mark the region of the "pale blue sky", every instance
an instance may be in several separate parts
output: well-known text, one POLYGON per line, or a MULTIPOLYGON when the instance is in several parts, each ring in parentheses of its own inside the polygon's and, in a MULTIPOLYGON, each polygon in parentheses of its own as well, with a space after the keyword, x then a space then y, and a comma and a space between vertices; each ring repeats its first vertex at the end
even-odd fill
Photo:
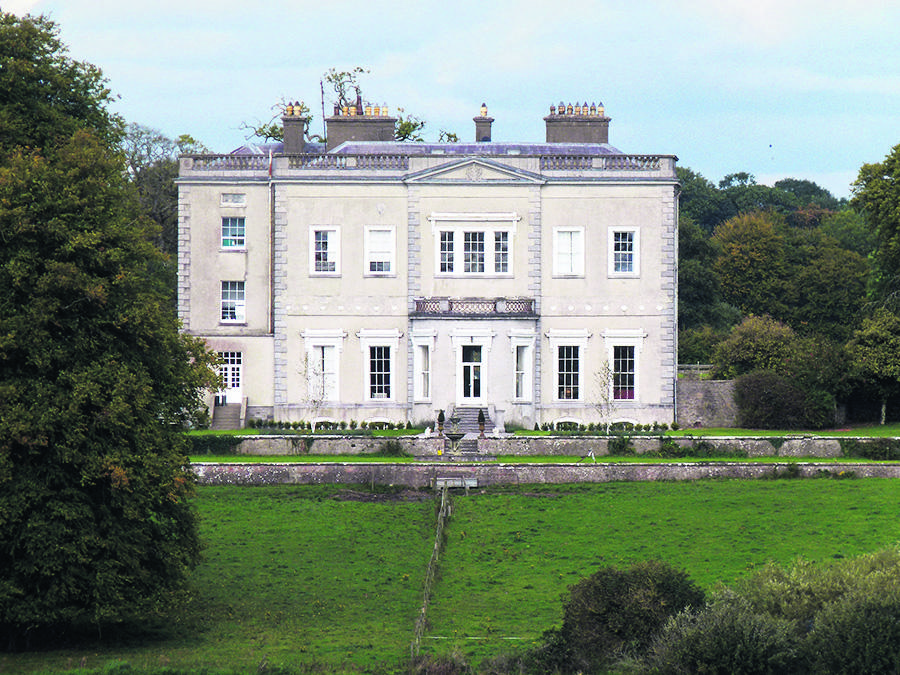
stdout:
POLYGON ((128 120, 156 128, 172 137, 188 132, 217 152, 227 152, 246 141, 241 122, 268 121, 280 100, 303 99, 314 112, 313 132, 321 129, 320 78, 330 66, 346 69, 359 65, 372 70, 363 80, 363 97, 426 119, 426 139, 435 141, 441 128, 457 133, 462 140, 474 140, 473 118, 484 100, 494 118, 493 139, 499 141, 544 141, 544 117, 557 102, 602 101, 611 120, 610 143, 627 153, 676 154, 680 163, 716 182, 728 173, 747 170, 767 185, 782 177, 808 178, 844 198, 862 163, 881 161, 900 140, 900 4, 894 0, 866 0, 862 3, 828 0, 681 0, 677 2, 598 0, 392 1, 364 0, 179 0, 0 0, 3 10, 47 14, 57 22, 73 57, 99 65, 119 99, 114 108, 128 120))

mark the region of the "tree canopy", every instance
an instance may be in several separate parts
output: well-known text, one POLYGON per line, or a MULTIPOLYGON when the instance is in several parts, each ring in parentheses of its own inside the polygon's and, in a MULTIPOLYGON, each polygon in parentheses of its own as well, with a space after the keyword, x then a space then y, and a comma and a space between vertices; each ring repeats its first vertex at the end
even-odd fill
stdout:
POLYGON ((183 426, 200 418, 203 391, 216 385, 214 357, 201 342, 180 333, 166 286, 165 257, 155 246, 156 228, 142 211, 117 142, 122 125, 105 107, 109 100, 99 69, 69 62, 49 19, 3 15, 0 21, 0 43, 27 37, 16 52, 20 77, 54 81, 54 91, 82 91, 76 108, 63 95, 47 103, 41 83, 1 83, 0 119, 13 121, 16 135, 3 128, 6 151, 0 155, 0 633, 37 640, 43 629, 58 635, 62 629, 85 623, 98 625, 156 612, 178 595, 200 553, 192 501, 193 478, 186 466, 183 426))
POLYGON ((882 163, 865 164, 860 170, 853 187, 852 205, 863 213, 876 235, 875 265, 873 287, 879 299, 890 302, 896 308, 900 299, 900 144, 897 144, 882 163))

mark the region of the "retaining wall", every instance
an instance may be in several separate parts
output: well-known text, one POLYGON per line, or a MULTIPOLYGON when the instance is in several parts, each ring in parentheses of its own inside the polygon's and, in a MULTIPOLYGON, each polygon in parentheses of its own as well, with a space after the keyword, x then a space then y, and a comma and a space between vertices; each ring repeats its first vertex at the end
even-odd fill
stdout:
MULTIPOLYGON (((419 457, 435 457, 450 452, 450 443, 442 437, 421 435, 392 438, 359 436, 260 436, 246 437, 237 447, 238 454, 249 455, 363 455, 379 452, 387 440, 396 441, 407 454, 419 457)), ((598 436, 508 436, 500 438, 487 437, 477 440, 478 455, 490 456, 505 455, 538 456, 586 456, 591 452, 598 457, 608 454, 609 438, 598 436)), ((670 437, 678 446, 689 447, 701 442, 710 444, 725 452, 744 451, 748 457, 769 456, 804 457, 841 457, 840 441, 833 438, 789 437, 784 439, 743 437, 694 439, 689 437, 670 437)), ((658 437, 645 436, 631 436, 630 442, 637 454, 659 451, 662 440, 658 437)))
MULTIPOLYGON (((788 464, 754 463, 724 463, 610 464, 599 463, 569 464, 501 464, 415 463, 396 464, 356 462, 352 463, 236 464, 192 464, 200 485, 240 485, 251 486, 285 484, 361 484, 400 485, 415 488, 432 487, 438 478, 476 479, 479 485, 603 482, 623 481, 694 480, 708 478, 728 478, 751 479, 771 477, 777 472, 784 472, 788 464)), ((817 463, 793 464, 803 477, 814 477, 824 472, 835 474, 851 472, 858 477, 900 478, 900 464, 842 463, 817 463)))

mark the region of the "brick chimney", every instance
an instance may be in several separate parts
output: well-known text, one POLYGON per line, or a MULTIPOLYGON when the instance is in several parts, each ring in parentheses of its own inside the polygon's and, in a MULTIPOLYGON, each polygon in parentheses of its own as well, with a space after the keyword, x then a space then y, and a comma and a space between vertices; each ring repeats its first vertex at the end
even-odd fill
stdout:
POLYGON ((611 119, 605 115, 603 104, 570 104, 560 103, 558 107, 551 105, 549 115, 544 118, 546 125, 546 143, 584 143, 607 144, 609 124, 611 119))
POLYGON ((330 151, 341 144, 348 141, 376 141, 385 142, 394 141, 397 118, 389 116, 387 106, 362 105, 358 100, 357 105, 348 106, 343 108, 335 107, 333 116, 326 118, 326 153, 330 151))
POLYGON ((302 106, 298 101, 293 104, 286 105, 282 119, 284 135, 283 136, 283 154, 299 154, 304 152, 306 143, 305 139, 309 117, 303 114, 304 110, 302 106))
POLYGON ((480 109, 480 114, 473 119, 475 123, 475 142, 491 142, 491 126, 494 118, 488 116, 487 104, 483 103, 480 109))

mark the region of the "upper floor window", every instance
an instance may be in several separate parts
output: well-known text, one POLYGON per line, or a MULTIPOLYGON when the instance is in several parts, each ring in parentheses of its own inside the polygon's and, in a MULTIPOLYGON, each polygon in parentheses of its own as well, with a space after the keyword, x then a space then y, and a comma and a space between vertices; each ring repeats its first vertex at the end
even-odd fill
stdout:
POLYGON ((224 323, 241 323, 245 321, 245 283, 242 281, 221 281, 221 307, 220 320, 224 323))
POLYGON ((608 244, 609 252, 609 276, 632 277, 639 276, 639 231, 636 227, 627 229, 609 229, 609 240, 608 244))
POLYGON ((510 248, 511 230, 507 228, 501 230, 493 228, 477 229, 441 229, 438 238, 438 274, 453 274, 493 276, 511 274, 510 248))
POLYGON ((367 227, 365 231, 365 239, 364 243, 366 260, 365 275, 395 275, 395 228, 367 227))
POLYGON ((331 275, 336 276, 340 274, 340 230, 336 228, 320 228, 315 226, 310 228, 310 271, 312 275, 331 275))
POLYGON ((246 244, 245 239, 245 217, 222 217, 221 244, 223 248, 245 248, 246 244))
POLYGON ((554 265, 553 272, 554 276, 584 276, 584 228, 554 228, 554 265))

